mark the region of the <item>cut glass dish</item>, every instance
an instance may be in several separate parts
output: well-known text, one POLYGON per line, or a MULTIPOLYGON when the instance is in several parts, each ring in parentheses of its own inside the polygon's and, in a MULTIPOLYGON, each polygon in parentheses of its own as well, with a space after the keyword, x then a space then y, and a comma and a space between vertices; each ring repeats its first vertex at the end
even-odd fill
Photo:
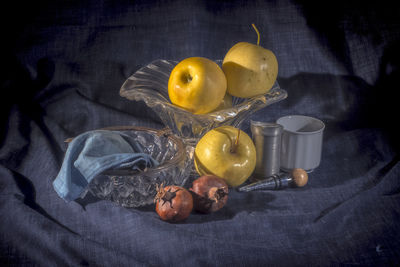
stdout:
POLYGON ((187 156, 186 149, 186 145, 178 138, 172 134, 169 129, 158 130, 141 127, 129 126, 115 126, 101 129, 104 130, 119 131, 134 138, 144 148, 144 152, 150 155, 161 164, 156 167, 147 169, 143 171, 134 171, 130 169, 114 169, 106 171, 94 178, 89 184, 88 191, 98 198, 112 201, 124 207, 137 207, 151 204, 156 194, 156 185, 162 183, 165 185, 175 184, 174 185, 184 186, 190 174, 190 161, 187 156))
MULTIPOLYGON (((120 90, 120 95, 130 100, 143 101, 156 112, 164 124, 171 129, 173 133, 183 139, 186 144, 194 146, 201 137, 210 130, 217 127, 225 125, 230 125, 236 127, 240 127, 241 123, 253 113, 267 106, 287 98, 287 92, 279 87, 277 81, 271 90, 267 94, 245 99, 241 98, 233 97, 233 106, 230 108, 200 115, 189 112, 172 104, 169 99, 168 92, 168 82, 170 74, 172 70, 178 62, 167 60, 157 60, 138 70, 125 81, 120 90)), ((216 61, 220 66, 222 61, 216 61)))

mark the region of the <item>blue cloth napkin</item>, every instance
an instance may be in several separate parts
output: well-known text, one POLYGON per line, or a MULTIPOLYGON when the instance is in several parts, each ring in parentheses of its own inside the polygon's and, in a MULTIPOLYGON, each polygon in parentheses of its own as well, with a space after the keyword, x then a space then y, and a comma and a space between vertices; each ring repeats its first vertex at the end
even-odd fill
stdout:
POLYGON ((119 132, 103 130, 96 130, 84 133, 76 137, 69 143, 62 166, 56 178, 53 183, 53 187, 59 196, 68 202, 77 199, 87 188, 92 179, 104 171, 109 169, 124 168, 129 168, 133 170, 141 170, 159 165, 159 163, 148 154, 144 153, 142 145, 132 137, 119 132))

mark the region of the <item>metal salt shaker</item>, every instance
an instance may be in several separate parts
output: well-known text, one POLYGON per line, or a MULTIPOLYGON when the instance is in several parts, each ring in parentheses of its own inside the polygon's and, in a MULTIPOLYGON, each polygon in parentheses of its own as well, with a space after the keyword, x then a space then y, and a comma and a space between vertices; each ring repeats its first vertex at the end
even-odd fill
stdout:
POLYGON ((280 170, 281 135, 282 137, 283 128, 281 125, 274 123, 270 123, 255 121, 251 121, 250 123, 252 135, 252 138, 256 148, 256 165, 255 170, 253 176, 251 180, 255 181, 267 178, 279 174, 280 170))

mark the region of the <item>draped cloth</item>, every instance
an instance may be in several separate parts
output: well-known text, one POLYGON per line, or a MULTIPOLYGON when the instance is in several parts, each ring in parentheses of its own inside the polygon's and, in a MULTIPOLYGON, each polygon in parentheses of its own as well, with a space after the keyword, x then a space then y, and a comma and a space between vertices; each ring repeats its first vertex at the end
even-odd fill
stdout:
POLYGON ((15 2, 6 4, 3 11, 11 16, 2 16, 2 62, 4 67, 1 75, 2 97, 0 159, 0 261, 3 265, 74 266, 301 266, 351 265, 374 266, 399 264, 400 238, 400 174, 396 92, 399 74, 399 9, 391 3, 339 1, 332 2, 280 1, 140 1, 81 1, 15 2), (161 222, 152 205, 128 210, 109 201, 96 199, 90 194, 67 203, 53 190, 53 182, 61 168, 67 147, 63 140, 85 132, 110 126, 129 125, 157 128, 165 127, 158 116, 142 102, 129 101, 118 94, 124 81, 138 69, 157 59, 181 60, 193 56, 222 59, 231 46, 240 41, 256 43, 257 39, 251 23, 256 25, 260 33, 260 45, 273 51, 279 62, 278 82, 288 93, 288 98, 254 113, 240 127, 249 134, 249 120, 273 122, 281 116, 297 114, 316 117, 325 123, 321 165, 310 174, 308 184, 303 188, 243 193, 231 189, 227 205, 218 212, 206 215, 193 212, 186 221, 176 224, 161 222))

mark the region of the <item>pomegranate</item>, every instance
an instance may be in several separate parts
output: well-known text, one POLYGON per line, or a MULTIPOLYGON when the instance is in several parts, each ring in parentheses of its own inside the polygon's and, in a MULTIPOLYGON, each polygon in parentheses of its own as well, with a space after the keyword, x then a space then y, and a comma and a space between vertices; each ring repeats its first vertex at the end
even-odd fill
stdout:
POLYGON ((204 175, 194 181, 190 190, 192 193, 194 205, 194 209, 200 212, 207 213, 215 212, 220 209, 226 204, 228 197, 228 186, 224 179, 213 175, 204 175))
POLYGON ((156 204, 156 211, 162 220, 172 222, 178 222, 183 220, 187 218, 190 214, 193 208, 193 200, 192 196, 185 188, 178 186, 172 185, 163 187, 163 185, 159 186, 157 184, 157 194, 154 200, 156 204))

